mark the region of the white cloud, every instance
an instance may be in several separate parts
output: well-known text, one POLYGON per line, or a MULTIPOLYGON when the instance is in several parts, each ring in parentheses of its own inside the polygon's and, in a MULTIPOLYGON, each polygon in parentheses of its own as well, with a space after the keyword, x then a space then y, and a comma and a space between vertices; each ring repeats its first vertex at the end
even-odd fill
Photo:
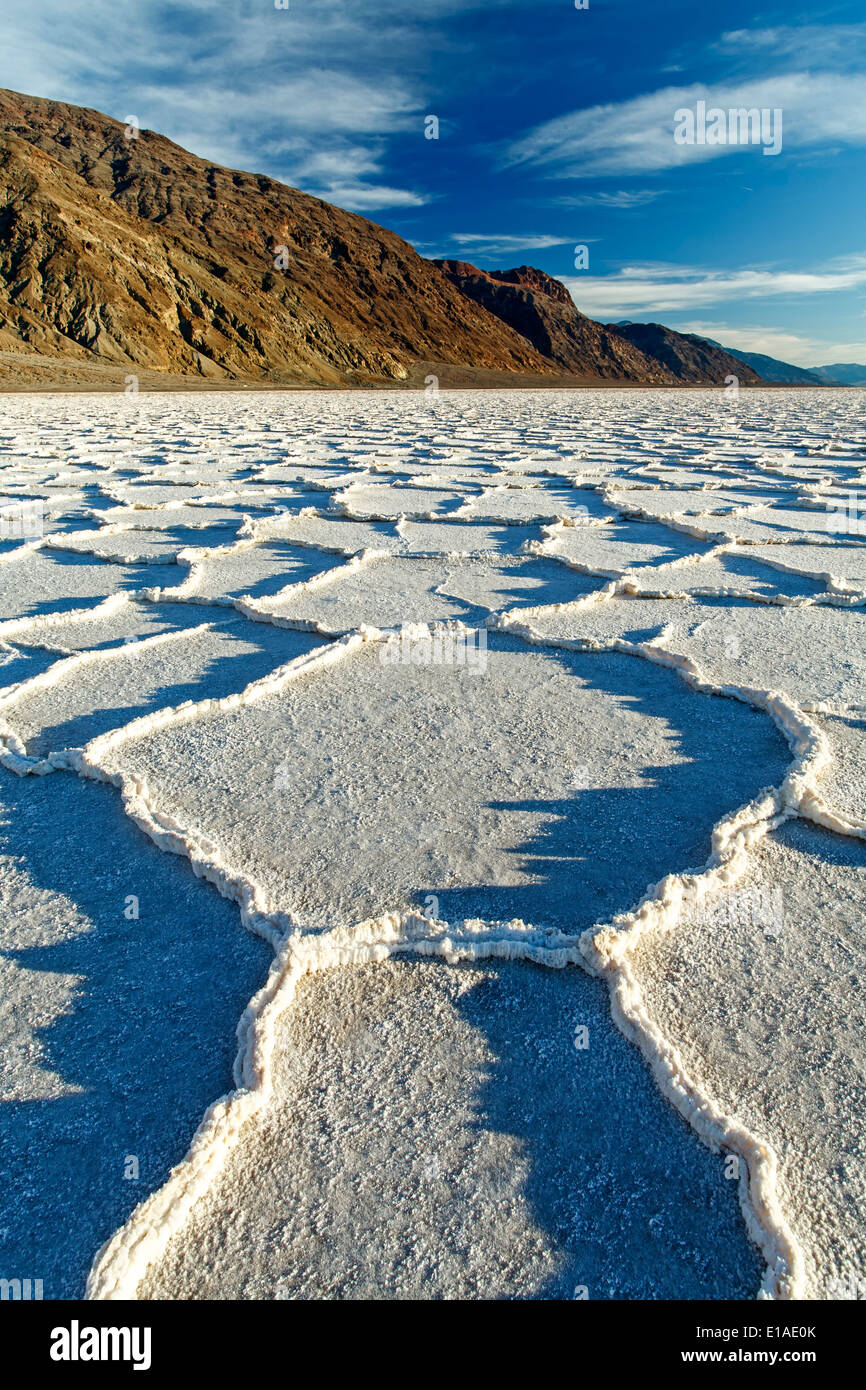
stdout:
POLYGON ((363 212, 377 209, 392 208, 421 207, 431 200, 427 196, 406 190, 380 185, 358 184, 334 184, 324 189, 310 188, 305 189, 312 195, 351 211, 363 212))
POLYGON ((838 69, 856 65, 866 50, 866 24, 805 24, 796 26, 777 26, 772 28, 735 30, 724 33, 714 48, 734 56, 740 54, 750 61, 756 50, 761 50, 761 61, 774 60, 807 64, 812 70, 830 67, 838 69))
POLYGON ((332 144, 327 148, 311 152, 298 169, 298 175, 307 178, 317 178, 329 181, 352 180, 362 176, 380 173, 381 163, 375 147, 351 144, 337 146, 332 144))
POLYGON ((412 126, 414 107, 412 98, 402 87, 381 82, 372 86, 349 74, 323 69, 296 76, 276 74, 264 94, 261 90, 227 92, 219 86, 202 91, 198 86, 174 89, 142 84, 128 95, 126 106, 108 111, 121 117, 134 111, 143 127, 158 131, 202 157, 223 164, 272 174, 296 185, 308 177, 321 178, 330 159, 339 178, 356 182, 367 173, 381 173, 382 137, 412 126))
POLYGON ((665 170, 733 154, 763 163, 760 147, 731 144, 678 145, 674 139, 675 114, 678 109, 694 109, 698 100, 723 109, 756 108, 783 111, 783 151, 844 144, 866 146, 866 76, 821 72, 794 72, 743 83, 670 87, 622 102, 596 106, 556 118, 535 128, 507 148, 507 164, 531 163, 557 177, 586 177, 665 170))
POLYGON ((582 311, 594 317, 610 320, 636 315, 656 317, 665 312, 705 308, 718 304, 783 296, 797 297, 866 287, 866 257, 861 257, 818 271, 741 270, 729 271, 709 271, 680 267, 656 266, 629 266, 612 275, 601 277, 583 276, 561 277, 582 311))
POLYGON ((396 188, 383 183, 364 183, 361 179, 382 175, 383 167, 379 143, 366 146, 336 141, 326 149, 312 151, 293 167, 292 180, 313 195, 353 211, 359 212, 388 207, 420 207, 431 201, 428 196, 412 190, 396 188))
POLYGON ((663 189, 636 189, 634 190, 620 190, 600 191, 592 193, 565 196, 557 200, 562 206, 595 206, 612 209, 625 210, 646 205, 663 195, 667 191, 663 189))
POLYGON ((527 254, 573 244, 573 239, 551 234, 454 233, 442 244, 413 239, 412 243, 421 255, 431 259, 467 260, 471 262, 497 261, 500 268, 506 265, 515 266, 524 262, 527 254))
POLYGON ((568 244, 567 240, 560 235, 528 234, 524 235, 502 234, 458 234, 449 237, 449 244, 462 250, 486 255, 505 254, 520 251, 533 251, 544 250, 568 244))

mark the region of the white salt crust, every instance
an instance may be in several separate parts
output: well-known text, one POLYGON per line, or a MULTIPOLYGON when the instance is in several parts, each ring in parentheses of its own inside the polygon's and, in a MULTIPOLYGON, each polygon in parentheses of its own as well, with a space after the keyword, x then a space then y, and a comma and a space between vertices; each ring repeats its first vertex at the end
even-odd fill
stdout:
MULTIPOLYGON (((123 648, 79 649, 0 692, 0 763, 22 777, 64 771, 118 786, 126 813, 161 849, 187 857, 194 871, 239 905, 243 926, 271 943, 275 957, 267 980, 239 1022, 234 1090, 208 1108, 185 1158, 96 1255, 87 1286, 91 1299, 134 1298, 143 1277, 219 1173, 245 1125, 272 1097, 276 1024, 305 975, 412 954, 451 961, 524 960, 555 968, 577 965, 608 980, 614 1021, 643 1053, 661 1090, 710 1148, 739 1155, 742 1215, 766 1262, 763 1297, 804 1297, 804 1257, 778 1200, 775 1150, 721 1109, 693 1077, 647 1008, 633 965, 634 951, 653 934, 674 932, 683 914, 743 880, 759 842, 784 822, 800 817, 838 834, 866 840, 866 821, 827 798, 832 751, 820 714, 849 715, 864 703, 830 698, 819 686, 801 703, 787 691, 783 666, 777 686, 721 679, 679 644, 670 613, 704 600, 736 600, 743 623, 760 607, 851 613, 866 607, 866 580, 849 557, 858 540, 822 530, 822 506, 866 472, 863 433, 831 448, 815 426, 815 407, 781 394, 750 395, 746 418, 768 419, 777 439, 738 432, 710 392, 616 398, 610 393, 580 393, 580 404, 608 433, 564 417, 555 393, 520 400, 471 393, 447 399, 435 432, 422 441, 406 397, 311 397, 282 406, 280 447, 229 489, 197 485, 202 468, 164 489, 111 480, 122 460, 110 457, 80 475, 111 504, 88 515, 100 523, 92 532, 48 532, 0 555, 23 578, 39 553, 89 555, 96 564, 166 564, 160 546, 136 547, 134 511, 141 508, 149 535, 154 514, 170 510, 186 526, 189 510, 234 509, 240 525, 225 546, 168 548, 178 582, 115 592, 90 606, 38 613, 0 622, 0 643, 10 652, 19 643, 63 653, 62 634, 117 618, 138 604, 194 603, 232 610, 247 620, 328 635, 335 627, 303 616, 303 601, 374 572, 384 560, 501 554, 549 561, 595 580, 598 587, 565 603, 492 611, 486 626, 535 647, 592 653, 615 652, 670 668, 697 694, 740 701, 772 719, 792 750, 785 780, 716 823, 709 857, 700 873, 669 873, 631 911, 572 935, 519 922, 448 922, 399 911, 307 935, 284 913, 269 911, 261 887, 237 864, 225 863, 217 843, 166 815, 145 779, 122 769, 115 755, 133 740, 262 701, 302 678, 320 678, 370 644, 394 643, 400 634, 365 624, 228 695, 155 710, 74 748, 29 758, 14 719, 30 698, 75 676, 203 635, 209 624, 158 633, 123 648), (261 598, 202 591, 205 572, 218 576, 223 559, 255 552, 276 536, 299 548, 338 556, 343 561, 261 598), (338 433, 348 413, 383 417, 384 428, 405 428, 392 465, 381 461, 379 441, 355 450, 351 468, 322 477, 304 451, 303 430, 338 433), (751 552, 780 577, 779 589, 700 584, 700 568, 751 552), (294 435, 297 460, 285 495, 308 492, 311 502, 288 513, 275 498, 274 467, 290 464, 294 435), (644 640, 628 640, 634 602, 658 606, 658 631, 644 640), (622 423, 643 432, 647 450, 629 461, 616 433, 622 423), (503 424, 516 413, 555 447, 520 447, 520 428, 503 424), (822 587, 819 593, 786 592, 781 576, 795 575, 822 587), (263 509, 243 510, 265 496, 253 485, 258 475, 271 486, 263 509), (671 486, 679 444, 686 492, 671 486), (763 490, 741 502, 730 490, 739 484, 763 490), (706 427, 697 443, 690 438, 690 412, 706 427), (483 467, 498 469, 496 481, 471 479, 483 467), (389 469, 406 468, 389 484, 389 469)), ((40 429, 32 422, 33 398, 5 398, 18 420, 17 461, 6 474, 7 497, 47 495, 55 460, 39 459, 40 429)), ((234 426, 230 399, 197 397, 196 406, 234 426)), ((75 401, 46 409, 51 428, 86 408, 75 401)), ((161 413, 153 399, 141 408, 143 438, 161 413)), ((57 515, 82 492, 49 493, 57 515)), ((99 405, 107 426, 127 407, 112 401, 99 405)), ((272 402, 247 396, 243 408, 267 414, 272 402)), ((442 629, 415 622, 408 631, 415 640, 442 629)), ((839 394, 823 393, 821 400, 842 410, 839 394)))

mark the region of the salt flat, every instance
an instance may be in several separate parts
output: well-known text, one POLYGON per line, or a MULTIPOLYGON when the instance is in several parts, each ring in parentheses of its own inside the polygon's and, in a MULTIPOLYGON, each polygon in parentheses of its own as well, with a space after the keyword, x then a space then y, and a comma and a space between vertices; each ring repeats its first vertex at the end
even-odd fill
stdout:
POLYGON ((866 619, 866 421, 859 391, 607 391, 3 397, 0 421, 0 853, 3 857, 0 1276, 43 1278, 47 1297, 92 1297, 853 1298, 866 1292, 863 1155, 866 619))

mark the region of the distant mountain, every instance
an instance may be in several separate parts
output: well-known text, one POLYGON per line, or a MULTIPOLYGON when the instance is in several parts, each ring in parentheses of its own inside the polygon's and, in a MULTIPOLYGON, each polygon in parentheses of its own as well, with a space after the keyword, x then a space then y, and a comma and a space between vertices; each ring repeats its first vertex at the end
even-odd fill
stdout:
POLYGON ((16 381, 25 378, 29 359, 36 379, 49 359, 81 372, 112 372, 122 382, 124 369, 216 382, 229 380, 300 384, 422 384, 429 371, 454 384, 560 384, 611 381, 664 385, 717 383, 733 372, 747 385, 760 381, 756 374, 713 345, 658 325, 602 325, 580 313, 562 283, 532 267, 486 273, 466 263, 427 261, 394 232, 266 177, 215 166, 150 131, 132 131, 97 111, 0 90, 0 354, 15 355, 16 381))
POLYGON ((742 385, 759 385, 762 379, 755 370, 720 346, 696 335, 679 333, 658 323, 638 323, 623 321, 605 326, 609 331, 618 333, 630 341, 643 353, 663 365, 680 384, 705 383, 723 384, 727 376, 736 376, 742 385))
POLYGON ((764 381, 775 384, 836 386, 851 385, 866 385, 866 366, 858 364, 835 364, 805 369, 760 353, 745 352, 731 347, 724 347, 714 340, 705 339, 711 346, 724 351, 752 367, 764 381))
MULTIPOLYGON (((753 368, 765 382, 776 384, 799 385, 822 385, 826 384, 818 375, 815 370, 808 370, 763 354, 747 352, 725 346, 722 350, 753 368)), ((721 345, 712 340, 706 339, 714 347, 721 349, 721 345)))
POLYGON ((811 372, 825 384, 856 386, 866 385, 866 365, 849 363, 847 364, 835 364, 811 368, 811 372))

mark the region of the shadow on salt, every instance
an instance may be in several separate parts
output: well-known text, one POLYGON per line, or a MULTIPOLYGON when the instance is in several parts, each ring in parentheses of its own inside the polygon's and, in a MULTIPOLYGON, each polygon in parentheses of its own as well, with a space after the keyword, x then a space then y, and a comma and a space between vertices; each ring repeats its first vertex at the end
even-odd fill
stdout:
POLYGON ((19 1011, 27 1016, 27 973, 40 972, 65 992, 74 986, 67 1010, 48 1025, 30 1019, 41 1067, 56 1074, 71 1092, 54 1099, 6 1100, 0 1108, 0 1258, 3 1275, 42 1278, 45 1298, 81 1297, 93 1253, 182 1157, 207 1105, 230 1088, 237 1019, 264 978, 271 951, 241 928, 236 906, 193 876, 187 862, 159 850, 124 816, 116 790, 67 776, 19 779, 1 772, 0 797, 4 809, 0 851, 28 865, 19 900, 60 895, 40 916, 45 944, 8 949, 14 923, 2 924, 3 954, 25 972, 19 1011), (70 902, 87 929, 71 934, 61 915, 70 902), (127 919, 128 894, 139 898, 139 918, 127 919), (138 1179, 124 1177, 131 1157, 138 1161, 138 1179))
POLYGON ((557 1271, 522 1296, 571 1300, 583 1290, 589 1299, 719 1299, 755 1297, 763 1272, 763 1262, 744 1232, 735 1183, 725 1179, 724 1158, 711 1154, 659 1093, 636 1049, 611 1025, 606 987, 577 970, 556 970, 518 963, 484 968, 485 980, 461 995, 456 1005, 468 1023, 482 1034, 493 1057, 472 1099, 474 1129, 510 1136, 529 1165, 521 1196, 556 1256, 557 1271))
MULTIPOLYGON (((613 713, 643 716, 649 736, 641 747, 625 729, 619 756, 628 786, 608 786, 592 769, 601 749, 585 738, 573 748, 560 798, 488 802, 489 809, 509 819, 528 811, 537 827, 534 834, 509 851, 527 882, 515 884, 493 883, 454 888, 432 881, 418 892, 418 906, 433 895, 442 920, 520 920, 573 932, 635 907, 646 889, 669 873, 702 869, 709 854, 712 826, 770 784, 781 783, 791 759, 785 740, 767 716, 733 700, 696 694, 672 671, 637 658, 611 653, 585 654, 542 649, 547 657, 578 678, 582 687, 613 703, 613 713), (654 747, 658 762, 646 763, 646 755, 654 747)), ((520 648, 500 636, 491 638, 491 648, 520 648)))

